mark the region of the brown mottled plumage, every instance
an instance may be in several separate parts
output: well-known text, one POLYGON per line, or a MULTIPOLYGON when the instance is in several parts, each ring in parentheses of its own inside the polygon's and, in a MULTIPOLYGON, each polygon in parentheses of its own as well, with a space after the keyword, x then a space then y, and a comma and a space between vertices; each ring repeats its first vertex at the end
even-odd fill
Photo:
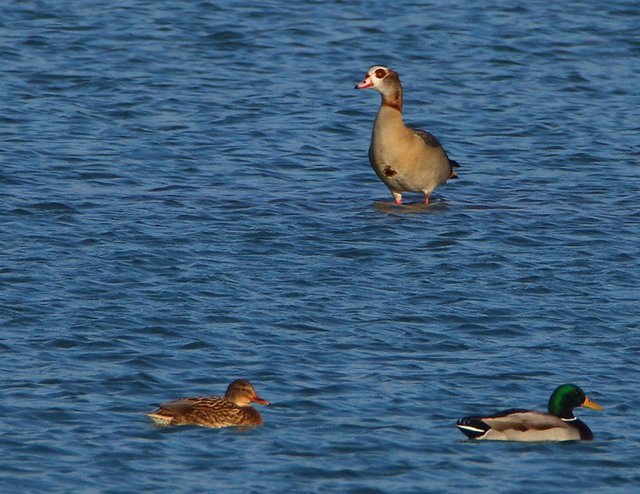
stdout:
POLYGON ((258 396, 254 387, 248 380, 235 380, 228 387, 224 397, 198 397, 181 399, 163 404, 155 412, 146 414, 153 420, 156 425, 163 426, 192 425, 210 427, 247 426, 257 426, 262 425, 263 421, 259 412, 249 404, 254 402, 266 405, 270 403, 258 396))

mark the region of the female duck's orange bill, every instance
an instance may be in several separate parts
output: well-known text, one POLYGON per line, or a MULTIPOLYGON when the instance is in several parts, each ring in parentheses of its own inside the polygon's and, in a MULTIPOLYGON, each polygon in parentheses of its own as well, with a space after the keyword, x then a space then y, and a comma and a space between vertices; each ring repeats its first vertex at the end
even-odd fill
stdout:
POLYGON ((270 403, 270 402, 261 398, 257 396, 253 397, 250 401, 255 402, 264 405, 269 405, 270 403))

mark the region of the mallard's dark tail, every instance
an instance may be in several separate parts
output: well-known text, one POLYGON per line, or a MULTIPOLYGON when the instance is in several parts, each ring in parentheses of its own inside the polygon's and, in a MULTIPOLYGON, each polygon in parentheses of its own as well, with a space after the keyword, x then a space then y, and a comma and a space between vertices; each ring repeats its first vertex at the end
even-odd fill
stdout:
POLYGON ((460 419, 456 422, 456 426, 470 439, 476 439, 481 437, 489 431, 490 427, 486 424, 479 418, 475 417, 467 417, 460 419))

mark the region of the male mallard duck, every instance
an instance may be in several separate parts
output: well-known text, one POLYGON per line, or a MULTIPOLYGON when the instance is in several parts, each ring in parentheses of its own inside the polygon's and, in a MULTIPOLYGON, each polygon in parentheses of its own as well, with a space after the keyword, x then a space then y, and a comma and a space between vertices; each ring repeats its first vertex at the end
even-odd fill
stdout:
POLYGON ((549 400, 548 406, 549 414, 522 409, 510 409, 485 417, 480 416, 468 417, 458 420, 456 425, 469 439, 483 440, 540 441, 593 440, 593 433, 586 424, 573 415, 573 409, 580 406, 598 410, 604 410, 602 406, 590 400, 578 386, 571 384, 563 384, 554 391, 549 400))
POLYGON ((257 426, 262 425, 263 421, 259 412, 249 404, 253 402, 268 405, 269 402, 259 397, 253 385, 247 380, 235 380, 228 387, 224 397, 201 397, 181 399, 160 405, 155 412, 146 414, 158 425, 162 426, 185 425, 191 425, 211 427, 244 426, 257 426))
POLYGON ((402 205, 402 192, 408 191, 425 193, 425 204, 429 204, 431 192, 439 185, 451 178, 458 178, 452 167, 460 166, 457 162, 449 159, 443 147, 436 137, 426 131, 408 128, 402 120, 402 86, 397 72, 383 66, 372 66, 362 82, 355 86, 356 89, 372 88, 382 94, 382 101, 373 128, 369 154, 369 160, 375 172, 390 190, 397 204, 402 205))

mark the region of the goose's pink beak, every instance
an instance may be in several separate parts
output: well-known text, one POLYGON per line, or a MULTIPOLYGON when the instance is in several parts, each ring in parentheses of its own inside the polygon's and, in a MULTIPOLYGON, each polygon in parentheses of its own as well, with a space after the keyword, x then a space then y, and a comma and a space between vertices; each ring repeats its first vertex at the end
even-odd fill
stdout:
POLYGON ((364 80, 355 86, 355 89, 363 89, 373 87, 373 82, 372 82, 370 77, 368 75, 364 80))

